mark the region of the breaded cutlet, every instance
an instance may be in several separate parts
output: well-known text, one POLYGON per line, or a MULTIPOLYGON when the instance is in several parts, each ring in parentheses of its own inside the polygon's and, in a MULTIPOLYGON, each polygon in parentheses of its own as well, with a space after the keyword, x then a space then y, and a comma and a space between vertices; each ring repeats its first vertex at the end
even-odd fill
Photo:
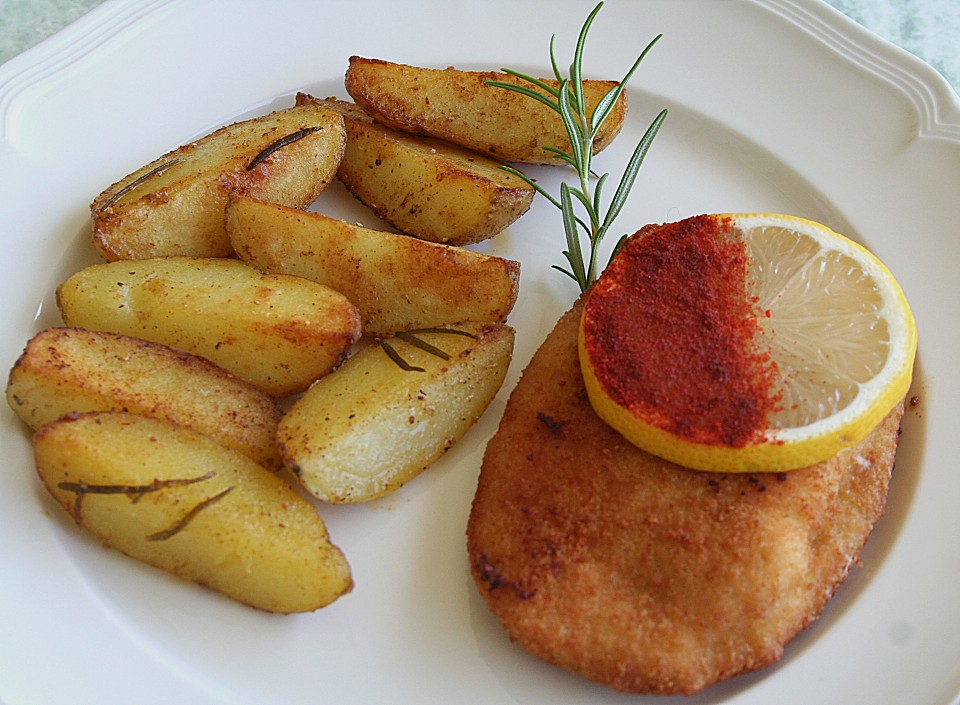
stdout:
POLYGON ((467 529, 470 570, 482 596, 514 641, 543 660, 623 692, 692 694, 718 681, 767 666, 781 658, 785 644, 818 617, 850 569, 884 508, 897 445, 902 403, 862 443, 825 462, 787 473, 738 475, 698 472, 671 464, 633 446, 596 416, 585 394, 577 353, 579 303, 559 321, 523 374, 508 403, 498 431, 487 447, 467 529))

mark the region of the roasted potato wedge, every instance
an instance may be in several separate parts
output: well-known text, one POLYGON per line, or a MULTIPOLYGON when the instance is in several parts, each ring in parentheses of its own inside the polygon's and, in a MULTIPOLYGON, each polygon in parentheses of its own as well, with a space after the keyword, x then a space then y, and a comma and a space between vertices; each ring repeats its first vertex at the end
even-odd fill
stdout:
POLYGON ((338 292, 310 280, 284 275, 265 275, 247 263, 234 259, 170 257, 93 265, 76 273, 57 288, 57 302, 66 325, 115 332, 158 342, 202 356, 273 396, 284 396, 305 390, 313 381, 336 368, 361 333, 358 309, 338 292))
POLYGON ((331 99, 319 100, 300 94, 297 103, 333 106, 343 115, 347 137, 346 149, 336 175, 350 192, 383 220, 404 233, 426 240, 454 245, 463 245, 482 241, 499 233, 528 210, 536 191, 519 177, 500 168, 500 163, 474 152, 449 143, 395 131, 376 122, 360 108, 350 103, 331 99))
POLYGON ((239 452, 223 447, 206 436, 157 419, 121 412, 92 412, 59 420, 43 426, 33 437, 37 471, 52 496, 84 528, 108 546, 189 581, 205 585, 247 605, 272 612, 285 613, 312 611, 330 603, 352 588, 351 570, 341 551, 331 543, 324 522, 313 506, 279 477, 239 452))
MULTIPOLYGON (((394 129, 448 141, 504 161, 550 164, 562 163, 543 148, 550 147, 571 151, 570 141, 559 114, 530 97, 486 84, 489 80, 517 83, 524 83, 507 73, 425 68, 354 56, 350 59, 345 81, 347 91, 355 102, 381 123, 394 129)), ((625 90, 598 133, 594 143, 594 154, 609 145, 622 128, 627 108, 625 90)), ((612 81, 584 80, 583 85, 587 110, 590 115, 602 97, 618 84, 612 81)), ((554 79, 544 82, 555 88, 558 84, 554 79)))
POLYGON ((163 419, 200 432, 274 470, 281 467, 275 433, 282 412, 276 400, 203 358, 155 343, 118 334, 74 328, 50 328, 39 332, 30 341, 10 372, 6 389, 7 402, 20 418, 33 430, 68 414, 91 411, 127 411, 163 419))
POLYGON ((106 189, 91 204, 94 244, 106 261, 172 256, 218 257, 232 254, 222 223, 228 193, 239 192, 291 206, 306 206, 318 197, 334 176, 346 143, 341 115, 322 106, 305 104, 228 126, 160 157, 106 189))
POLYGON ((297 401, 280 422, 278 433, 284 464, 296 475, 309 493, 329 503, 355 503, 376 499, 395 490, 427 468, 468 431, 490 403, 503 382, 512 355, 514 330, 502 324, 474 324, 458 327, 463 335, 452 331, 415 333, 415 340, 431 345, 448 356, 446 360, 411 343, 409 338, 386 339, 387 349, 375 343, 352 356, 337 373, 320 380, 297 401))
POLYGON ((360 311, 363 333, 380 337, 402 330, 431 327, 464 320, 504 321, 514 306, 518 294, 520 266, 518 262, 393 233, 369 229, 312 213, 238 196, 232 198, 227 210, 227 231, 237 255, 265 272, 295 275, 316 281, 343 293, 360 311))

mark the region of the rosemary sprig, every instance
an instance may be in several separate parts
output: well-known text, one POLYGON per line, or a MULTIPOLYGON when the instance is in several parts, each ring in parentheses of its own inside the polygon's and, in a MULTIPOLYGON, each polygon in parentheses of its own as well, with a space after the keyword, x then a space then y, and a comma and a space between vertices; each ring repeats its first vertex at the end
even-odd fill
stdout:
POLYGON ((182 486, 203 482, 214 477, 215 473, 211 471, 203 475, 185 478, 176 478, 165 480, 155 479, 151 483, 143 485, 99 484, 90 484, 82 481, 78 482, 64 482, 58 483, 58 488, 68 492, 74 493, 75 497, 71 513, 76 521, 80 522, 82 501, 85 496, 91 494, 122 494, 128 497, 133 503, 137 503, 147 494, 161 491, 169 487, 182 486))
MULTIPOLYGON (((510 69, 501 69, 529 85, 498 81, 487 81, 490 85, 520 93, 545 104, 560 115, 570 139, 570 152, 551 146, 543 148, 576 170, 580 185, 561 184, 558 200, 522 172, 507 166, 502 167, 527 182, 561 211, 567 247, 563 252, 570 269, 557 265, 553 266, 576 281, 583 293, 598 276, 598 248, 625 203, 644 159, 667 114, 666 108, 657 115, 636 147, 626 167, 614 195, 604 213, 602 202, 603 188, 609 175, 604 174, 593 180, 592 163, 594 141, 602 125, 609 116, 626 85, 645 57, 663 35, 658 35, 649 43, 633 64, 621 82, 602 97, 592 113, 588 115, 583 90, 583 54, 589 29, 602 6, 601 1, 588 16, 580 32, 567 78, 559 69, 554 49, 555 35, 550 38, 550 61, 559 86, 554 87, 541 80, 510 69), (588 244, 588 258, 584 258, 582 242, 584 236, 588 244), (586 216, 577 216, 575 203, 579 204, 586 216)), ((614 255, 624 239, 625 234, 614 249, 614 255)))
MULTIPOLYGON (((74 493, 75 497, 71 513, 77 522, 81 521, 82 502, 84 497, 90 494, 124 494, 135 504, 149 493, 159 492, 169 487, 182 486, 203 482, 214 477, 216 473, 211 471, 203 475, 187 478, 177 478, 165 480, 155 479, 151 483, 142 485, 104 484, 91 484, 84 482, 58 482, 58 487, 65 491, 74 493)), ((154 541, 167 540, 181 531, 202 511, 227 495, 234 488, 232 487, 202 501, 167 529, 146 536, 147 540, 154 541)))

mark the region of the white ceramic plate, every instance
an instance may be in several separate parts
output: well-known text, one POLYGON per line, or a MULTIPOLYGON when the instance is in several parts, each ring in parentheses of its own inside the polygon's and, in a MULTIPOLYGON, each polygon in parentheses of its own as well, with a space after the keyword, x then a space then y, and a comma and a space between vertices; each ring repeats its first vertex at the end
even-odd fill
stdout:
MULTIPOLYGON (((894 269, 916 311, 921 337, 914 393, 920 404, 908 412, 888 510, 852 574, 820 620, 790 645, 780 665, 731 681, 683 702, 956 704, 960 687, 960 484, 953 405, 960 394, 957 267, 960 244, 960 100, 932 70, 813 0, 611 0, 600 12, 587 48, 587 73, 617 79, 654 34, 665 36, 635 77, 629 122, 617 145, 597 160, 597 169, 618 174, 633 145, 661 106, 671 110, 619 223, 621 231, 702 212, 758 210, 787 212, 819 220, 865 243, 894 269)), ((621 696, 536 661, 510 643, 471 585, 464 549, 464 527, 484 447, 523 366, 576 293, 572 283, 554 270, 562 245, 559 215, 541 198, 527 216, 481 249, 523 262, 521 296, 511 321, 519 333, 514 364, 503 391, 481 422, 436 466, 393 496, 369 506, 323 509, 332 535, 351 560, 357 589, 324 611, 286 618, 256 612, 107 551, 79 531, 47 497, 32 469, 29 436, 10 411, 2 412, 3 475, 0 483, 0 699, 8 705, 110 703, 285 703, 630 703, 672 701, 621 696)), ((452 2, 360 0, 350 2, 156 2, 105 4, 63 33, 0 68, 0 202, 2 206, 2 363, 8 369, 34 331, 58 322, 52 291, 72 271, 96 260, 87 233, 88 204, 103 187, 161 153, 224 123, 291 103, 295 91, 342 96, 346 59, 353 53, 421 65, 546 70, 549 35, 556 32, 562 64, 569 60, 577 32, 592 3, 500 0, 452 2)), ((376 222, 336 185, 314 207, 375 226, 376 222)), ((558 174, 538 168, 534 174, 554 189, 558 174)))

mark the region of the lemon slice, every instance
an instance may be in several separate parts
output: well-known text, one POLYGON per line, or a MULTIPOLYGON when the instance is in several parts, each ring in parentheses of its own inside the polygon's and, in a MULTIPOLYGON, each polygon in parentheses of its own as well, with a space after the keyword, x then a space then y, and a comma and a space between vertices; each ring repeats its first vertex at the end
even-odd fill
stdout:
POLYGON ((643 230, 629 240, 586 296, 580 325, 579 356, 588 396, 597 414, 638 447, 690 469, 725 472, 781 472, 815 464, 864 439, 902 399, 910 386, 917 341, 915 322, 903 291, 889 270, 865 248, 817 223, 791 216, 759 213, 706 215, 643 230))

